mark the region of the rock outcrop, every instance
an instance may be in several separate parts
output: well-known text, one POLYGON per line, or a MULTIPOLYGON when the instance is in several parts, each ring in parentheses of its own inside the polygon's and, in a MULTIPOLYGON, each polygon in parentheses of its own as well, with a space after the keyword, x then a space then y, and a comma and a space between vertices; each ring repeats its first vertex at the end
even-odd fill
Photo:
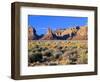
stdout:
POLYGON ((35 28, 34 28, 30 26, 28 29, 28 40, 36 40, 38 38, 38 34, 37 36, 36 32, 35 28))
POLYGON ((52 31, 49 27, 47 31, 47 33, 40 39, 43 40, 53 40, 54 39, 52 31))
POLYGON ((33 40, 33 28, 32 27, 28 27, 28 40, 33 40))
POLYGON ((87 40, 88 38, 88 27, 86 26, 81 27, 79 30, 78 30, 76 34, 72 39, 73 40, 87 40))
POLYGON ((35 28, 29 27, 28 30, 28 40, 87 40, 88 38, 88 33, 87 35, 88 31, 88 27, 86 26, 80 26, 82 27, 77 26, 72 28, 66 29, 61 29, 54 31, 51 30, 53 29, 48 28, 47 33, 39 36, 40 35, 37 35, 35 28))

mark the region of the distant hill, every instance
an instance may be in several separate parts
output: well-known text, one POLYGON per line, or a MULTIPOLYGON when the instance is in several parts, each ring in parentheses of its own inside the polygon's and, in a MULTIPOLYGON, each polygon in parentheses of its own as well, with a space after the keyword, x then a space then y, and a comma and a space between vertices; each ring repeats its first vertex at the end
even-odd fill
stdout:
POLYGON ((80 26, 82 27, 77 26, 75 27, 74 27, 67 29, 68 28, 64 29, 59 29, 55 31, 52 31, 52 29, 48 28, 47 33, 39 36, 37 33, 35 28, 31 27, 28 28, 28 40, 87 40, 88 38, 88 33, 87 35, 88 27, 86 26, 80 26))

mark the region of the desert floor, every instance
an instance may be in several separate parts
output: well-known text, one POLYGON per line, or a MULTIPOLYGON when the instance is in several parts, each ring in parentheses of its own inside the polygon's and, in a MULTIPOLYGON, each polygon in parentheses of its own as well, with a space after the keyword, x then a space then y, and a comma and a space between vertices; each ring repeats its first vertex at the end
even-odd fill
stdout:
POLYGON ((89 41, 85 40, 30 40, 32 41, 28 41, 28 66, 44 66, 59 65, 70 65, 83 64, 87 64, 88 62, 88 44, 87 42, 89 41))

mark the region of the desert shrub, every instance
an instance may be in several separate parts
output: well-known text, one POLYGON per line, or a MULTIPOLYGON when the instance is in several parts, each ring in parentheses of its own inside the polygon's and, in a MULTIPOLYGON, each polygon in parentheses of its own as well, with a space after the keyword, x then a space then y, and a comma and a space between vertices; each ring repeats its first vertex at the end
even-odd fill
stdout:
POLYGON ((71 49, 69 50, 74 50, 78 47, 77 46, 73 46, 72 44, 69 48, 71 49))
POLYGON ((78 59, 78 63, 81 64, 87 64, 87 59, 88 61, 87 57, 88 57, 86 52, 82 51, 80 51, 80 55, 78 59))
POLYGON ((65 46, 66 50, 68 47, 69 46, 65 46))
POLYGON ((32 48, 39 48, 39 45, 36 45, 32 48))
POLYGON ((42 62, 42 58, 43 58, 41 53, 35 53, 31 55, 28 55, 29 61, 29 63, 38 62, 36 61, 41 62, 42 62))
POLYGON ((42 48, 40 47, 36 50, 39 52, 43 51, 42 50, 42 48))
POLYGON ((34 53, 37 51, 33 50, 31 51, 34 53))
POLYGON ((28 52, 31 52, 32 50, 33 49, 28 49, 28 52))
POLYGON ((63 57, 69 57, 70 53, 70 51, 65 51, 63 55, 63 57))
POLYGON ((67 50, 62 49, 61 52, 63 53, 67 50))
POLYGON ((50 56, 52 57, 49 57, 49 61, 56 61, 56 60, 54 56, 50 56))
POLYGON ((43 61, 44 62, 48 61, 48 57, 47 56, 43 56, 42 62, 43 61))
POLYGON ((70 65, 71 64, 76 64, 78 57, 77 51, 72 51, 69 56, 70 65))
POLYGON ((41 49, 43 50, 42 51, 48 50, 49 49, 45 47, 41 49))
POLYGON ((63 47, 61 46, 56 47, 61 50, 63 47))
POLYGON ((70 50, 69 49, 68 47, 67 47, 63 47, 61 50, 63 53, 70 50))
POLYGON ((51 51, 49 50, 45 50, 47 51, 44 51, 43 55, 49 57, 53 55, 51 51))
POLYGON ((57 60, 63 53, 60 51, 55 51, 55 53, 53 55, 57 60))
POLYGON ((35 46, 32 50, 34 52, 41 52, 42 50, 42 48, 40 47, 36 48, 35 46))

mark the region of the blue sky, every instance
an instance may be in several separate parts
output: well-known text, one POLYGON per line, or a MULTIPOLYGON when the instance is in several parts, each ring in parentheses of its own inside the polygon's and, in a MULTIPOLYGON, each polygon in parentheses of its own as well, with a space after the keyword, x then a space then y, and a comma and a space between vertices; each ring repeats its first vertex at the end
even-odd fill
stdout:
POLYGON ((63 29, 72 27, 77 26, 82 26, 87 25, 88 21, 88 18, 86 17, 78 17, 64 16, 53 16, 39 15, 29 15, 28 18, 28 26, 31 26, 35 28, 37 32, 38 36, 39 35, 46 33, 48 28, 51 28, 53 30, 59 29, 63 29))

